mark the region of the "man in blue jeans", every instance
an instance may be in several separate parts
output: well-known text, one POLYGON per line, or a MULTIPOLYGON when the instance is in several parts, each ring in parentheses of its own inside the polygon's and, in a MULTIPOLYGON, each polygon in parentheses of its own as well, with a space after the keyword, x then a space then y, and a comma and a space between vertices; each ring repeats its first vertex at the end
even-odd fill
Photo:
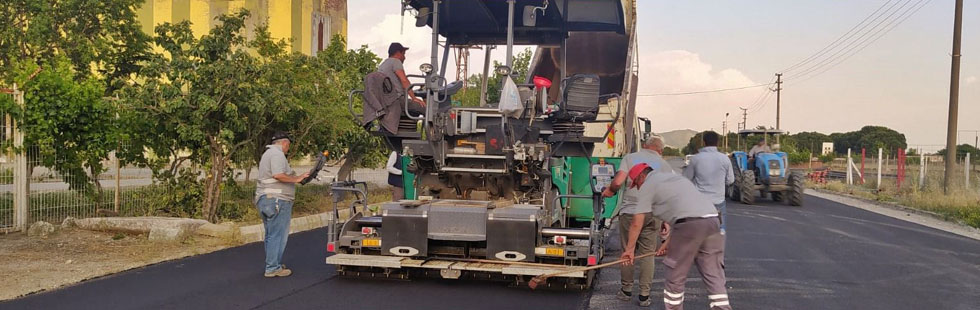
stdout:
POLYGON ((700 149, 698 153, 690 159, 690 163, 685 169, 683 174, 686 178, 690 179, 697 189, 709 198, 719 212, 721 217, 721 222, 720 231, 723 236, 726 232, 727 218, 725 194, 726 186, 734 183, 734 174, 731 162, 727 156, 719 152, 717 148, 719 140, 719 134, 713 131, 707 131, 702 134, 702 139, 704 143, 704 147, 700 149))
POLYGON ((297 176, 290 167, 285 155, 288 151, 291 143, 289 135, 283 132, 278 132, 272 137, 272 142, 262 156, 258 167, 256 196, 255 202, 264 224, 265 234, 264 244, 265 248, 265 269, 264 276, 268 278, 289 276, 292 272, 281 263, 284 250, 287 243, 290 228, 291 214, 295 193, 295 185, 307 177, 309 173, 297 176))

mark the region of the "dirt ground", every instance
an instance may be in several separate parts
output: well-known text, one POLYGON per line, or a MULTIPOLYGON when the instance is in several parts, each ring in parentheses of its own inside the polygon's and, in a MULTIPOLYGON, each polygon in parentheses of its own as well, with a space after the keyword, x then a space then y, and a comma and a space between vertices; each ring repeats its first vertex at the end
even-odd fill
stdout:
POLYGON ((106 232, 99 232, 70 228, 59 230, 45 238, 28 236, 24 233, 0 235, 0 272, 3 276, 0 282, 0 300, 11 299, 28 294, 60 287, 130 269, 161 262, 215 251, 235 245, 234 241, 230 240, 200 236, 195 236, 180 242, 148 241, 146 235, 134 235, 106 232))

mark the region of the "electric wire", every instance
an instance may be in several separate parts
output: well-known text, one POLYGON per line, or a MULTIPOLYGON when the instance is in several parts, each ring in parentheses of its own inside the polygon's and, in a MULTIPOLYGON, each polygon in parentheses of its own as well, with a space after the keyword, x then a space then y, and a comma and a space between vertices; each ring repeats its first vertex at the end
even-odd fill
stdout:
POLYGON ((932 2, 932 0, 919 0, 919 1, 899 16, 899 18, 890 23, 870 37, 861 43, 859 48, 848 54, 822 70, 811 74, 809 76, 803 75, 799 75, 799 80, 787 85, 791 86, 800 84, 821 75, 839 65, 862 51, 889 33, 914 15, 923 8, 932 2))
POLYGON ((860 22, 854 26, 835 40, 820 50, 805 59, 778 72, 788 73, 798 67, 809 63, 830 51, 851 38, 855 34, 866 28, 870 23, 864 24, 870 19, 877 14, 890 3, 895 0, 887 0, 873 12, 867 16, 860 22))
POLYGON ((636 96, 643 97, 668 96, 675 96, 688 95, 709 93, 713 93, 731 91, 753 88, 768 86, 773 83, 764 83, 766 84, 761 84, 745 86, 741 87, 718 89, 706 90, 692 91, 686 92, 664 93, 643 94, 639 94, 636 96))
POLYGON ((878 21, 872 27, 853 40, 847 43, 844 47, 837 49, 834 53, 815 64, 810 65, 808 66, 800 72, 793 74, 788 74, 787 78, 795 78, 806 75, 815 71, 820 70, 836 61, 861 44, 866 40, 867 36, 873 32, 876 34, 880 32, 879 27, 886 22, 892 22, 901 17, 895 17, 895 15, 907 6, 913 0, 904 0, 901 6, 894 10, 890 8, 883 13, 888 13, 888 15, 883 19, 878 20, 878 17, 873 21, 878 21), (875 32, 877 28, 879 31, 875 32))

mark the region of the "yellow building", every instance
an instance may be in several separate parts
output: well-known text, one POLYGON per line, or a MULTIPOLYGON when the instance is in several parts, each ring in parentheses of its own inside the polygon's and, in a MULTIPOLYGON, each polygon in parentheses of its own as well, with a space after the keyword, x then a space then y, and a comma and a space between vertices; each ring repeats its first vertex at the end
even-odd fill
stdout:
POLYGON ((313 56, 328 46, 331 38, 337 34, 347 36, 347 7, 346 0, 147 0, 138 12, 139 18, 145 32, 152 34, 154 26, 167 22, 177 22, 188 20, 192 23, 192 30, 196 36, 203 36, 216 24, 215 17, 219 15, 234 12, 243 8, 249 10, 251 16, 246 23, 249 38, 253 37, 255 26, 267 23, 272 36, 279 39, 287 39, 291 44, 290 50, 313 56))

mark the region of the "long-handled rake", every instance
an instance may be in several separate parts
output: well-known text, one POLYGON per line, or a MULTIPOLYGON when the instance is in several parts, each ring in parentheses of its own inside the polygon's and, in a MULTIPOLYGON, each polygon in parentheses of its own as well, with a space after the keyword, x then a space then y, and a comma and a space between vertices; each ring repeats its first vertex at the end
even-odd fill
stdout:
MULTIPOLYGON (((564 271, 541 275, 534 277, 528 282, 528 286, 533 290, 539 285, 544 283, 551 277, 577 272, 581 272, 603 268, 620 264, 624 262, 624 259, 620 259, 615 261, 605 263, 593 266, 572 268, 571 267, 564 271)), ((645 253, 634 257, 634 260, 647 257, 654 256, 656 252, 645 253)))

